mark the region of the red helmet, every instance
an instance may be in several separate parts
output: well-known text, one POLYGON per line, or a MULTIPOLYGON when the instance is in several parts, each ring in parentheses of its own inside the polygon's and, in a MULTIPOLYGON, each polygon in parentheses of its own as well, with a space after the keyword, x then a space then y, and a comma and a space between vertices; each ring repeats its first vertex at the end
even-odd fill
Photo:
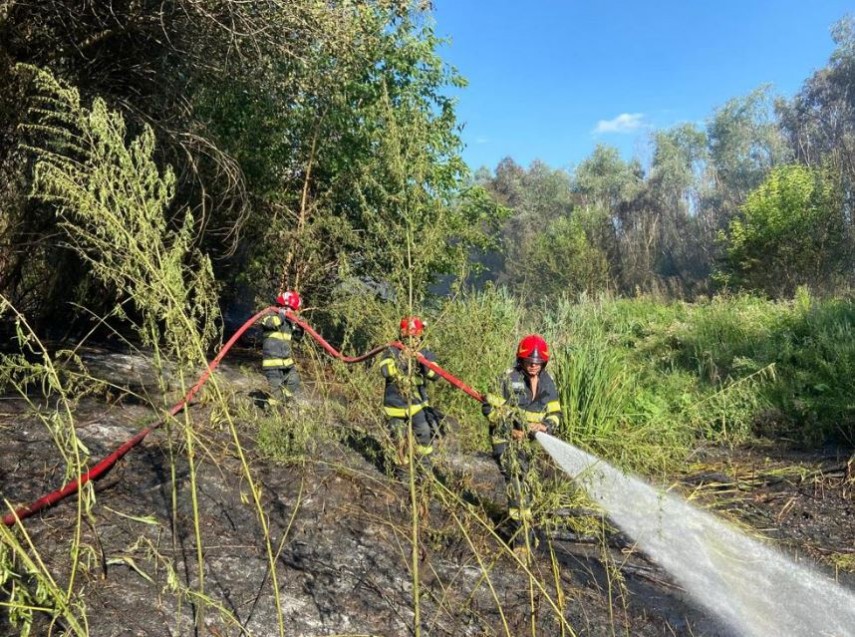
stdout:
POLYGON ((400 326, 400 331, 402 336, 421 336, 425 326, 424 322, 417 316, 409 316, 401 319, 400 326))
POLYGON ((289 308, 295 311, 299 310, 301 303, 301 297, 296 291, 286 291, 279 294, 275 302, 280 306, 289 308))
POLYGON ((526 336, 520 340, 517 351, 517 360, 523 362, 540 363, 545 366, 549 359, 549 348, 544 338, 536 334, 532 334, 526 336))

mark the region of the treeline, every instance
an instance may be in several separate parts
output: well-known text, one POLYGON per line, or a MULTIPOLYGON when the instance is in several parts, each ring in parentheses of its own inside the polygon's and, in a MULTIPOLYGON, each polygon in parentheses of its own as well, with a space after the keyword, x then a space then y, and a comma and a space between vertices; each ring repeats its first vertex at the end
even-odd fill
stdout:
POLYGON ((774 298, 790 297, 801 284, 825 294, 853 285, 853 184, 855 180, 855 22, 847 17, 834 26, 832 33, 836 47, 827 65, 811 75, 791 101, 774 97, 768 87, 761 87, 747 96, 732 99, 714 112, 704 127, 686 123, 652 134, 650 164, 623 160, 616 149, 601 145, 572 171, 558 170, 536 161, 526 169, 507 157, 493 171, 481 169, 475 177, 509 212, 501 232, 501 248, 480 257, 495 279, 531 301, 565 290, 575 294, 608 290, 624 295, 654 292, 687 299, 724 290, 751 290, 774 298))
POLYGON ((280 287, 298 288, 314 307, 329 308, 371 295, 418 307, 432 284, 445 274, 462 281, 496 280, 530 303, 554 294, 609 291, 625 295, 658 291, 684 299, 736 287, 784 297, 804 283, 819 292, 838 290, 852 282, 852 186, 855 175, 855 22, 845 18, 832 31, 837 47, 827 65, 809 77, 793 100, 775 100, 767 88, 729 102, 714 113, 704 130, 690 123, 654 133, 650 165, 622 159, 614 148, 600 147, 571 173, 536 163, 526 169, 506 159, 494 170, 471 175, 461 158, 459 126, 448 90, 466 82, 440 59, 428 3, 408 0, 287 1, 187 0, 92 3, 46 0, 38 3, 4 2, 0 11, 0 295, 36 326, 65 324, 78 305, 101 317, 131 298, 130 273, 94 271, 106 246, 98 222, 106 211, 121 210, 121 221, 138 240, 152 230, 162 238, 165 266, 180 261, 186 281, 209 269, 203 292, 222 304, 264 305, 280 287))

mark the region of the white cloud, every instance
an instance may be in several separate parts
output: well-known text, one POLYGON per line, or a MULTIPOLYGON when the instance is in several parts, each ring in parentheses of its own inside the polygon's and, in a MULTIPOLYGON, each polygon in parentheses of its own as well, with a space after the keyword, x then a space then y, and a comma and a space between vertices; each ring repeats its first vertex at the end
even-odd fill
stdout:
POLYGON ((487 137, 478 137, 475 141, 475 143, 480 145, 489 143, 491 140, 487 137))
POLYGON ((593 132, 596 133, 628 133, 638 130, 644 126, 643 113, 623 113, 610 120, 599 120, 593 132))

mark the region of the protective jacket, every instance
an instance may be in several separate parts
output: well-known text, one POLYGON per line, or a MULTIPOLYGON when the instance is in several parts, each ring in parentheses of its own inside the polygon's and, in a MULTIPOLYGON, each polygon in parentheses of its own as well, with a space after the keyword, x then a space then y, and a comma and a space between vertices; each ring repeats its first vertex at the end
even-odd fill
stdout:
POLYGON ((491 435, 494 446, 507 442, 511 427, 527 432, 529 424, 541 422, 546 425, 548 433, 552 434, 561 422, 561 408, 557 388, 551 376, 545 369, 538 374, 537 395, 532 395, 531 380, 519 366, 507 370, 501 380, 501 395, 488 394, 482 408, 483 412, 491 423, 491 435))
POLYGON ((512 429, 528 432, 528 425, 542 422, 551 435, 560 423, 561 410, 557 388, 551 376, 543 369, 538 375, 537 393, 533 395, 530 377, 519 366, 507 370, 500 380, 500 394, 488 394, 481 408, 490 423, 490 434, 494 458, 505 480, 510 533, 515 545, 530 546, 537 543, 530 524, 532 519, 531 498, 531 488, 527 478, 532 457, 527 445, 509 444, 512 429), (526 533, 520 532, 525 525, 526 533))
POLYGON ((269 314, 262 319, 261 326, 264 331, 263 352, 263 361, 262 365, 264 369, 287 369, 293 367, 295 363, 292 357, 292 342, 299 342, 302 338, 304 331, 302 327, 293 323, 281 314, 269 314))
MULTIPOLYGON (((433 381, 437 379, 437 374, 415 358, 404 356, 400 350, 390 347, 385 352, 378 364, 381 372, 386 381, 384 396, 384 414, 390 418, 406 418, 420 412, 429 405, 427 393, 425 385, 428 380, 433 381), (412 373, 409 372, 412 364, 412 373)), ((434 354, 428 350, 419 350, 419 354, 433 363, 436 359, 434 354)))

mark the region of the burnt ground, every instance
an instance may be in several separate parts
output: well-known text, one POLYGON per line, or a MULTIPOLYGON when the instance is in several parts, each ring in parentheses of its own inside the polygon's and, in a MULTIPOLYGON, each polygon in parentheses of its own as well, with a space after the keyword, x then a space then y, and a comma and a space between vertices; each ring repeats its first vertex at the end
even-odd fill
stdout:
MULTIPOLYGON (((174 491, 167 430, 158 429, 97 483, 92 516, 82 524, 83 550, 76 582, 92 637, 278 635, 279 627, 263 532, 229 432, 204 401, 189 408, 199 439, 196 479, 204 560, 204 595, 200 595, 189 470, 184 449, 174 448, 174 491)), ((665 573, 626 546, 618 534, 607 533, 605 543, 575 532, 572 518, 557 531, 541 532, 541 544, 527 566, 544 588, 531 588, 524 566, 509 553, 493 532, 504 506, 499 472, 487 456, 458 454, 449 439, 439 457, 439 482, 419 495, 420 534, 417 552, 421 636, 506 635, 664 636, 731 637, 731 633, 687 598, 665 573), (559 607, 567 623, 562 633, 552 605, 559 607)), ((291 636, 404 636, 413 634, 414 621, 410 493, 383 470, 372 429, 358 430, 342 422, 329 422, 336 435, 298 462, 276 463, 259 454, 251 416, 237 423, 247 458, 261 487, 261 504, 269 526, 285 634, 291 636)), ((845 586, 855 589, 855 509, 851 451, 803 452, 772 445, 733 449, 703 448, 667 486, 678 489, 696 505, 716 511, 794 555, 802 555, 845 586)), ((17 506, 31 501, 62 484, 64 467, 46 430, 19 398, 5 397, 0 406, 0 496, 17 506)), ((85 399, 77 409, 77 431, 95 459, 101 458, 155 417, 148 405, 107 395, 85 399)), ((77 515, 74 497, 24 522, 28 536, 54 578, 63 585, 69 576, 69 552, 77 515)), ((150 383, 144 362, 100 353, 89 362, 142 387, 150 383)), ((238 398, 264 385, 261 377, 227 365, 222 376, 238 398)), ((45 616, 40 616, 32 635, 55 634, 45 616)), ((0 610, 0 637, 19 635, 0 610)), ((304 410, 318 410, 310 399, 304 410)))

